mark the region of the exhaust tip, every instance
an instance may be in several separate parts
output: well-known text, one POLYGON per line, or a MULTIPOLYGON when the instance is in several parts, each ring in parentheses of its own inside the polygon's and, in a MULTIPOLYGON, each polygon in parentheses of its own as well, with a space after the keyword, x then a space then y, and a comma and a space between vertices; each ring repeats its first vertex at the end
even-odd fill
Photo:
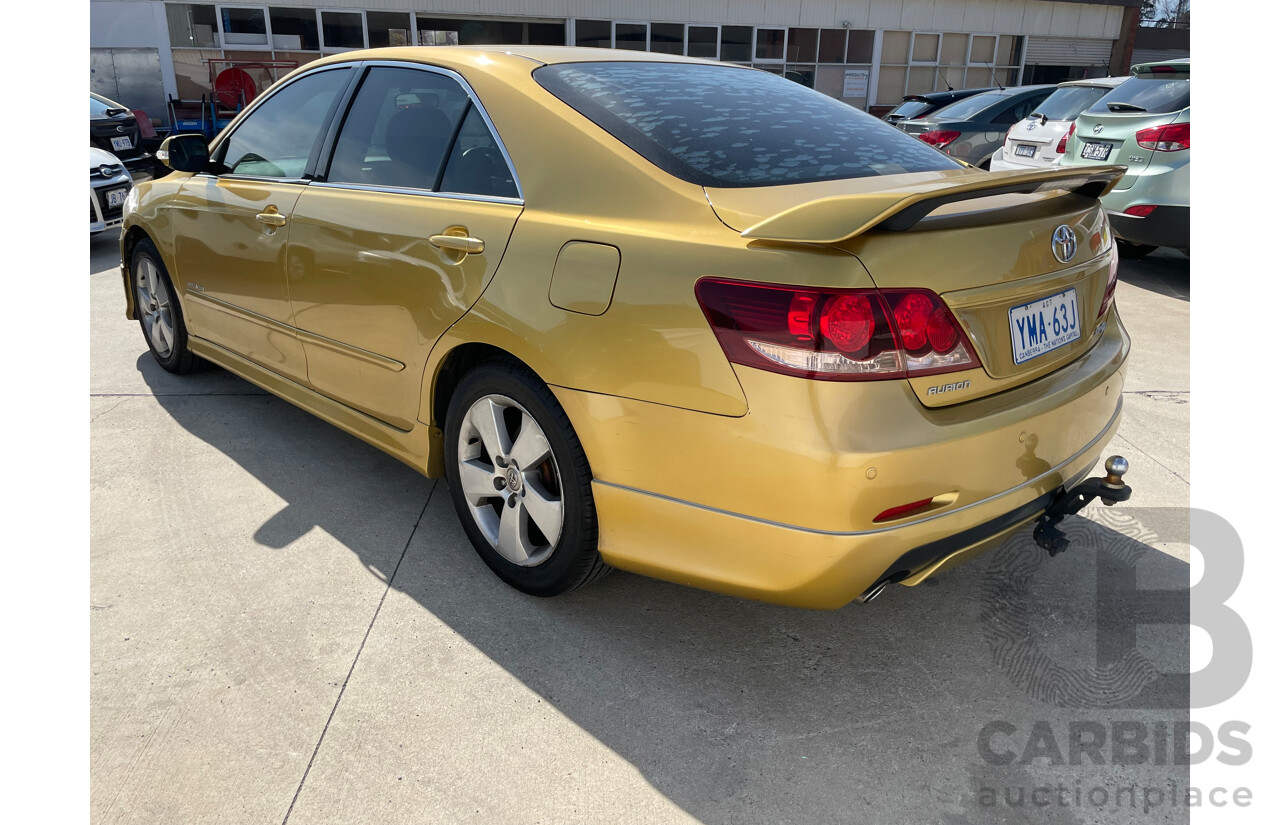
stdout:
POLYGON ((874 584, 854 600, 857 604, 864 605, 869 603, 881 595, 888 586, 906 578, 910 574, 905 572, 899 572, 884 578, 874 584))

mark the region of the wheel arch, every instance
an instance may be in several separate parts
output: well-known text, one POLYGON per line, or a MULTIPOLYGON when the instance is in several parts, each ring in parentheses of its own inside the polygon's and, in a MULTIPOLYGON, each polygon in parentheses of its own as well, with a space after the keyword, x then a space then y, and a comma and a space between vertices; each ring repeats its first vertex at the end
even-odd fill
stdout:
POLYGON ((131 286, 130 269, 132 254, 137 245, 141 240, 145 239, 155 245, 155 239, 151 237, 141 225, 135 224, 126 228, 122 234, 120 243, 121 253, 121 272, 125 294, 126 306, 125 316, 129 320, 137 320, 133 290, 131 286))

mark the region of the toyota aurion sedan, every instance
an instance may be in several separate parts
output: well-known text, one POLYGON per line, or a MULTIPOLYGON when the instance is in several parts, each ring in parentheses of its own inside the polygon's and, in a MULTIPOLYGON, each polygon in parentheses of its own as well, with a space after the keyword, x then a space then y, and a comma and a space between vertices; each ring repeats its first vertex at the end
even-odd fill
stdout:
POLYGON ((1118 167, 991 174, 970 169, 869 115, 764 71, 687 58, 593 49, 513 46, 378 49, 321 59, 291 74, 241 114, 209 145, 199 135, 170 136, 160 151, 172 174, 138 185, 128 200, 121 245, 126 304, 160 367, 181 375, 205 359, 234 372, 434 477, 445 476, 464 531, 487 566, 512 586, 540 597, 565 593, 617 568, 724 593, 816 609, 869 600, 890 583, 912 585, 989 547, 1072 496, 1119 425, 1128 338, 1113 305, 1116 253, 1099 198, 1124 171, 1118 167))

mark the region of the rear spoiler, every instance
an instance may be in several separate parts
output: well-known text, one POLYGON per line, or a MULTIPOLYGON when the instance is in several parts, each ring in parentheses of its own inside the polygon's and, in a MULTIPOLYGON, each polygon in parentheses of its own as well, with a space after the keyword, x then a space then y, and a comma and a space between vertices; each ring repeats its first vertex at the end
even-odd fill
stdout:
POLYGON ((889 231, 907 231, 940 206, 960 201, 1009 194, 1025 194, 1061 190, 1096 199, 1112 189, 1126 171, 1126 167, 1118 165, 1097 166, 989 173, 895 189, 822 198, 792 207, 755 224, 741 233, 742 238, 785 242, 833 244, 848 240, 874 228, 889 231))

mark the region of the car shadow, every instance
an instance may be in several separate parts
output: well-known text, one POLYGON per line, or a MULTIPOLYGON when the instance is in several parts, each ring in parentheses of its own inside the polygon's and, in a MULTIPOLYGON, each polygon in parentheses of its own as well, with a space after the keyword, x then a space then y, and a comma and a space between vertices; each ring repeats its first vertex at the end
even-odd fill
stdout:
MULTIPOLYGON (((156 400, 181 427, 235 461, 286 503, 252 537, 265 548, 279 548, 317 526, 359 558, 372 572, 392 570, 401 548, 373 542, 347 512, 377 512, 389 486, 431 500, 391 584, 636 769, 657 790, 703 823, 1034 820, 1029 810, 991 810, 979 793, 987 782, 1118 786, 1188 782, 1188 768, 1166 764, 1054 766, 1042 758, 1008 768, 983 757, 980 738, 993 721, 1014 726, 997 741, 1000 751, 1023 753, 1033 724, 1046 722, 1065 750, 1069 724, 1079 721, 1177 722, 1187 716, 1189 643, 1189 566, 1154 549, 1138 509, 1108 511, 1104 522, 1073 517, 1063 522, 1074 547, 1052 560, 1033 546, 1027 529, 991 553, 913 588, 892 587, 872 605, 825 612, 792 609, 712 594, 620 572, 564 598, 539 600, 516 592, 493 577, 466 542, 443 481, 434 484, 391 458, 275 397, 233 393, 181 396, 157 392, 156 400), (1116 683, 1098 674, 1134 664, 1133 638, 1141 643, 1137 676, 1116 683), (1135 589, 1170 591, 1154 610, 1135 589)), ((429 690, 394 695, 402 718, 434 702, 429 690)), ((199 373, 186 377, 193 393, 225 384, 225 376, 199 373)), ((136 365, 149 386, 165 376, 145 352, 136 365)), ((1058 822, 1092 819, 1093 810, 1069 807, 1052 812, 1058 822)))
POLYGON ((1178 251, 1164 248, 1160 248, 1141 259, 1121 259, 1118 276, 1124 283, 1158 294, 1190 302, 1190 258, 1178 251))

